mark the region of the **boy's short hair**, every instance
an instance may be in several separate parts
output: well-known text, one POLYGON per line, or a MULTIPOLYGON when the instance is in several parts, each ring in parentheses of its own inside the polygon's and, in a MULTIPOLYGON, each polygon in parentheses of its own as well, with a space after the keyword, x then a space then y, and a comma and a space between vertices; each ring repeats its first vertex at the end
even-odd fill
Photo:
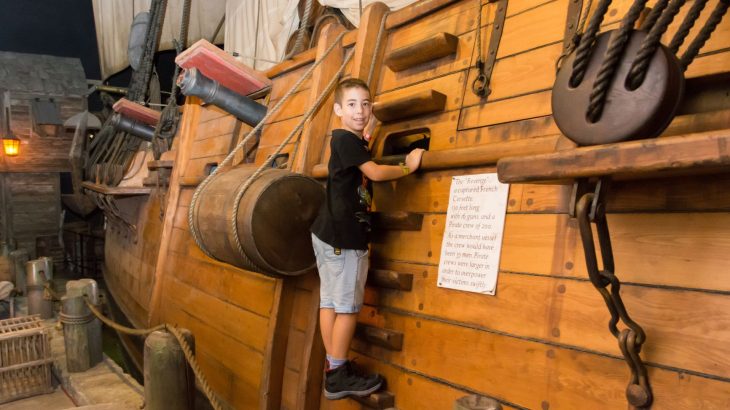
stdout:
POLYGON ((341 105, 343 95, 345 90, 352 88, 361 88, 367 91, 372 98, 371 92, 369 86, 362 80, 358 78, 349 78, 340 82, 337 87, 335 91, 335 102, 341 105))

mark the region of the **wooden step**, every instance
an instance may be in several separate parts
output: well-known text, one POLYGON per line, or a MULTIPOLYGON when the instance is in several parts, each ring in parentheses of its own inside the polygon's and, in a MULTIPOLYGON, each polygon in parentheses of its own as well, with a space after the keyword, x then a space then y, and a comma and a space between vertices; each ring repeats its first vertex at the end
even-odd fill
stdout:
POLYGON ((401 351, 403 344, 403 334, 392 330, 380 328, 360 323, 358 323, 356 328, 355 337, 368 343, 375 345, 394 351, 401 351))
POLYGON ((147 166, 149 170, 156 170, 161 168, 164 169, 172 169, 174 165, 174 160, 165 160, 159 159, 161 160, 152 160, 147 162, 147 166))
POLYGON ((248 95, 271 86, 271 80, 263 73, 251 68, 237 60, 232 56, 206 40, 201 39, 179 55, 175 60, 178 65, 184 69, 197 68, 205 76, 218 82, 223 86, 242 95, 248 95))
POLYGON ((726 172, 730 161, 730 128, 715 131, 594 146, 565 150, 556 153, 506 158, 498 161, 497 168, 500 181, 507 183, 540 182, 555 181, 604 176, 611 176, 615 179, 637 179, 714 172, 726 172))
POLYGON ((455 53, 458 45, 458 37, 446 32, 441 32, 422 40, 394 50, 385 58, 385 63, 392 71, 397 72, 402 71, 408 68, 455 53))
POLYGON ((111 187, 106 185, 98 184, 93 183, 88 181, 81 182, 83 188, 96 192, 109 195, 122 196, 145 195, 149 195, 153 189, 149 187, 118 187, 120 186, 111 187))
POLYGON ((372 212, 372 224, 375 231, 393 230, 410 231, 420 231, 423 223, 423 214, 402 211, 400 212, 372 212))
POLYGON ((383 122, 390 122, 407 118, 443 111, 446 104, 446 95, 432 89, 421 91, 390 100, 380 101, 376 102, 373 106, 373 113, 377 119, 383 122))
POLYGON ((127 98, 122 98, 113 105, 113 110, 118 113, 124 116, 143 123, 150 125, 154 127, 159 121, 161 113, 157 111, 126 99, 127 98))
POLYGON ((407 273, 402 273, 390 270, 378 269, 371 269, 369 272, 367 281, 368 285, 383 288, 394 289, 404 291, 410 291, 412 288, 413 278, 413 274, 407 273))
POLYGON ((394 407, 395 403, 395 396, 391 392, 385 391, 381 391, 368 395, 370 396, 360 397, 353 396, 352 398, 366 408, 371 409, 389 409, 394 407))

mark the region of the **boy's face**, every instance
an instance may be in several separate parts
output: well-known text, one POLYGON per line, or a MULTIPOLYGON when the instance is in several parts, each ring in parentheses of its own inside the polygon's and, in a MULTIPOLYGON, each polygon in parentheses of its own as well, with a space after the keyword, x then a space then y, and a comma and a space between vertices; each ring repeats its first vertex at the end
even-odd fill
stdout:
POLYGON ((372 110, 370 96, 367 90, 359 87, 353 87, 343 90, 341 103, 335 101, 334 108, 335 114, 340 117, 344 128, 360 136, 371 117, 372 110))

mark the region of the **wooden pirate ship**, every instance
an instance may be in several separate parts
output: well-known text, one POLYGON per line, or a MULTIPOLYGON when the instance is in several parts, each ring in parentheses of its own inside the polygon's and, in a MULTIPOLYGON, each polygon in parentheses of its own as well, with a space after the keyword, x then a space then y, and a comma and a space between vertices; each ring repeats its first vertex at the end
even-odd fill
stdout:
MULTIPOLYGON (((722 19, 728 1, 422 0, 395 11, 378 2, 364 7, 358 29, 349 29, 333 20, 315 30, 316 46, 260 72, 213 46, 199 42, 180 54, 182 92, 188 95, 181 108, 172 103, 160 113, 126 102, 117 103, 117 124, 88 147, 82 189, 107 215, 104 279, 119 311, 134 327, 145 328, 166 321, 193 331, 198 362, 216 397, 225 408, 309 409, 392 408, 407 409, 481 408, 461 398, 470 395, 484 396, 505 409, 730 409, 730 241, 730 196, 727 192, 730 132, 730 18, 722 19), (385 375, 387 388, 363 400, 328 401, 322 397, 323 349, 317 327, 318 281, 306 230, 322 198, 331 131, 339 126, 332 112, 332 86, 345 77, 358 77, 370 83, 375 101, 371 148, 375 161, 397 161, 414 145, 428 148, 418 175, 374 185, 375 220, 368 285, 352 353, 365 368, 385 375), (453 177, 496 173, 509 187, 495 296, 450 289, 437 284, 453 177)), ((130 91, 129 101, 143 100, 144 86, 130 91)))

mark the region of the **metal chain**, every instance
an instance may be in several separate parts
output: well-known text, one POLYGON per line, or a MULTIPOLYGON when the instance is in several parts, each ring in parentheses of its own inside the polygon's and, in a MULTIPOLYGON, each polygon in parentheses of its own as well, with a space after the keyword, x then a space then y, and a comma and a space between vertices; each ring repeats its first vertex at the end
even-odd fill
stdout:
POLYGON ((113 329, 123 333, 138 336, 146 336, 155 331, 160 331, 164 330, 170 332, 177 340, 183 351, 184 355, 211 405, 216 410, 222 410, 222 407, 217 398, 217 396, 210 386, 205 376, 202 372, 189 344, 180 330, 173 325, 167 323, 158 325, 151 328, 141 329, 130 328, 119 324, 106 317, 87 297, 83 297, 87 306, 92 313, 96 317, 105 324, 113 329))
POLYGON ((590 21, 587 28, 582 36, 579 44, 576 50, 576 56, 573 62, 571 77, 569 83, 571 87, 577 87, 582 81, 588 66, 589 61, 593 50, 593 45, 601 24, 608 10, 611 0, 601 0, 598 4, 597 8, 590 21))
MULTIPOLYGON (((188 224, 193 238, 200 249, 208 256, 215 259, 205 246, 200 237, 196 218, 194 218, 194 211, 200 194, 218 172, 232 161, 235 155, 255 136, 256 136, 266 122, 275 115, 287 100, 296 93, 303 82, 310 77, 313 72, 325 59, 340 41, 347 32, 342 32, 338 36, 328 48, 322 57, 315 62, 299 79, 292 87, 247 135, 224 159, 213 172, 204 179, 196 189, 191 200, 188 213, 188 224)), ((247 256, 244 260, 248 260, 247 256)))
POLYGON ((679 48, 683 43, 692 28, 699 17, 708 0, 695 0, 685 18, 677 30, 668 47, 673 54, 676 54, 679 48))
POLYGON ((622 20, 620 28, 613 34, 593 86, 589 101, 587 112, 587 117, 590 122, 595 123, 600 119, 611 84, 629 39, 634 26, 645 6, 648 0, 635 0, 627 13, 622 20))
POLYGON ((686 0, 673 0, 663 11, 657 21, 651 25, 651 28, 647 36, 643 40, 627 76, 626 84, 630 90, 635 90, 639 88, 643 82, 648 71, 650 63, 660 45, 661 38, 686 0))
POLYGON ((717 4, 711 15, 695 39, 690 44, 680 60, 683 70, 686 70, 709 38, 716 27, 720 23, 727 11, 728 7, 730 4, 730 0, 720 0, 717 4))
POLYGON ((645 366, 639 355, 646 337, 642 328, 630 318, 622 299, 620 292, 620 282, 614 272, 615 268, 604 204, 602 200, 600 191, 605 189, 604 181, 600 181, 594 193, 587 193, 581 196, 576 205, 576 216, 583 246, 588 274, 591 282, 601 295, 610 313, 609 329, 613 336, 617 338, 620 349, 631 370, 631 378, 626 393, 628 401, 634 406, 641 408, 649 406, 652 400, 652 395, 645 366), (598 262, 591 223, 595 223, 599 244, 603 270, 598 270, 598 262), (628 328, 620 331, 617 326, 620 319, 628 328), (610 292, 606 288, 610 285, 610 292))

